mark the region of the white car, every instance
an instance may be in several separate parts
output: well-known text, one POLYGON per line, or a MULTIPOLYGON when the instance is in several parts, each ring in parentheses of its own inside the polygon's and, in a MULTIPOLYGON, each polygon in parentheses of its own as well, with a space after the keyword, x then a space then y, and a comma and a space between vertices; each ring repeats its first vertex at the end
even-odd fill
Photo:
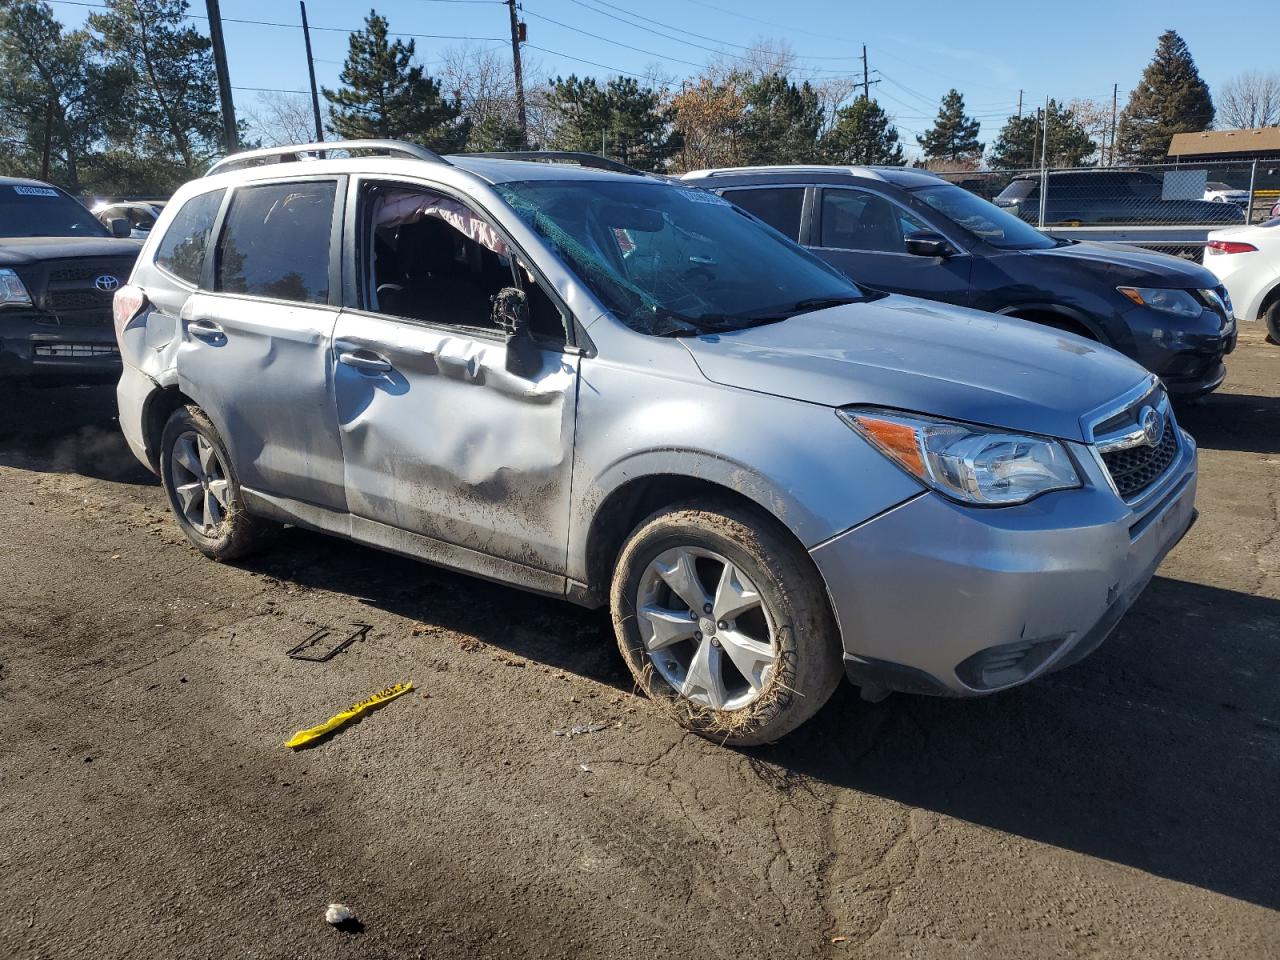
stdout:
POLYGON ((1260 225, 1229 228, 1209 233, 1203 264, 1220 279, 1227 289, 1237 321, 1265 320, 1273 341, 1280 342, 1280 216, 1260 225))
POLYGON ((1211 181, 1206 184, 1205 191, 1203 195, 1204 200, 1219 202, 1233 203, 1243 208, 1249 204, 1249 190, 1236 188, 1224 183, 1211 181))

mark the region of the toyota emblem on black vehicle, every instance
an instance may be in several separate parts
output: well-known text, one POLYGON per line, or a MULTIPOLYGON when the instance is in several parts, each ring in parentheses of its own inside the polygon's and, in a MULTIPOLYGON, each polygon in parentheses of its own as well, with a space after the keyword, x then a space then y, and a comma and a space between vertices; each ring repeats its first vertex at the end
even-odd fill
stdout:
POLYGON ((116 290, 120 284, 119 280, 115 276, 107 275, 101 275, 95 279, 94 284, 97 289, 104 292, 110 292, 116 290))

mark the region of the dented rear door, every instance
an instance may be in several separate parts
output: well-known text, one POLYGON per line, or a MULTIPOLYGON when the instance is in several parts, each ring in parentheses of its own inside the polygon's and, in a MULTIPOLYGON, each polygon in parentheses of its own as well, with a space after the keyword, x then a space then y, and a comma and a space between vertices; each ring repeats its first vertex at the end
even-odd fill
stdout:
POLYGON ((329 347, 340 295, 340 178, 290 178, 237 186, 218 219, 214 257, 207 257, 201 290, 187 300, 180 319, 182 338, 175 357, 180 386, 208 413, 225 442, 241 484, 250 490, 338 510, 345 509, 342 454, 331 397, 332 363, 329 347))
POLYGON ((439 327, 365 312, 342 312, 334 330, 335 398, 344 459, 348 509, 355 515, 548 572, 564 572, 579 358, 556 350, 542 350, 542 368, 531 378, 520 377, 505 370, 506 346, 498 335, 439 327))

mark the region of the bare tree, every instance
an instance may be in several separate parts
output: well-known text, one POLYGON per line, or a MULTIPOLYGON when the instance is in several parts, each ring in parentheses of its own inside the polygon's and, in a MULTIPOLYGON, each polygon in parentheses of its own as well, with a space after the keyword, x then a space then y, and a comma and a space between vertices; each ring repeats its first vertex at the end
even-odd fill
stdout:
POLYGON ((245 118, 248 129, 248 139, 261 141, 264 146, 280 146, 315 141, 314 112, 308 95, 273 92, 259 93, 255 105, 247 109, 245 118))
POLYGON ((1272 72, 1247 71, 1230 80, 1217 96, 1218 117, 1219 125, 1229 129, 1239 128, 1244 129, 1280 125, 1280 73, 1272 72))
POLYGON ((1074 120, 1085 132, 1090 140, 1098 145, 1098 150, 1088 157, 1084 158, 1084 163, 1105 162, 1111 147, 1110 140, 1112 129, 1112 103, 1088 98, 1076 98, 1066 103, 1066 110, 1070 112, 1074 120))

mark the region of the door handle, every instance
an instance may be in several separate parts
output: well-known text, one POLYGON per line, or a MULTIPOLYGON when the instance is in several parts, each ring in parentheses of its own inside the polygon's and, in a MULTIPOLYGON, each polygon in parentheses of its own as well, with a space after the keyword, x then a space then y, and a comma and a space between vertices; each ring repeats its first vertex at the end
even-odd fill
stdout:
POLYGON ((188 331, 195 337, 207 340, 217 340, 225 338, 225 333, 222 327, 214 321, 206 319, 198 319, 188 322, 188 331))
POLYGON ((364 374, 384 374, 392 371, 393 365, 385 359, 367 350, 339 352, 338 361, 343 364, 354 368, 364 374))

